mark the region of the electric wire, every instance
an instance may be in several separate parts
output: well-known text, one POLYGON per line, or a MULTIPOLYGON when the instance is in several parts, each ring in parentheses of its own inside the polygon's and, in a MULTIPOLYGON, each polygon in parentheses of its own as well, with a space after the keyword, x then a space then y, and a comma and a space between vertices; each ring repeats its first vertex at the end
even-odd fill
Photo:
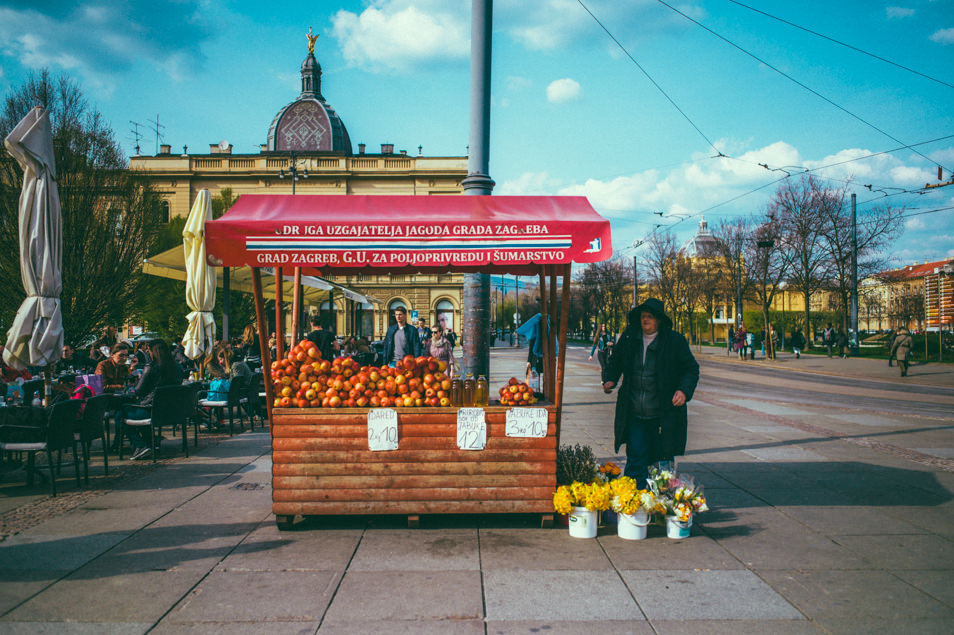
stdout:
POLYGON ((722 152, 715 145, 669 95, 660 85, 632 55, 588 7, 584 4, 583 0, 576 0, 580 5, 610 38, 636 66, 654 86, 685 119, 708 144, 711 147, 717 152, 719 156, 724 156, 722 152))
POLYGON ((950 88, 954 88, 954 85, 905 66, 859 48, 836 39, 817 32, 761 10, 742 3, 735 0, 728 1, 736 5, 767 17, 826 40, 901 69, 950 88))
MULTIPOLYGON (((894 141, 903 144, 904 142, 857 115, 768 62, 725 37, 671 5, 664 0, 656 1, 728 44, 739 51, 761 63, 780 75, 818 97, 853 118, 894 141)), ((932 159, 912 148, 915 153, 934 164, 932 159)))

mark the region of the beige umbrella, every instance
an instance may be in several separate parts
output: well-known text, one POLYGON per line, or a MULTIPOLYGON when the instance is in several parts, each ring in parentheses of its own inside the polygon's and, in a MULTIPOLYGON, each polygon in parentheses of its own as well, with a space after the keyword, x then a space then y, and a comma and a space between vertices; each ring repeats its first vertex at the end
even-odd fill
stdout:
POLYGON ((47 111, 37 105, 23 118, 5 140, 7 151, 23 166, 24 178, 19 204, 19 233, 21 277, 27 296, 21 305, 8 332, 3 358, 9 366, 20 369, 30 366, 48 366, 61 358, 63 335, 60 297, 62 290, 61 260, 62 256, 62 218, 57 186, 51 127, 47 111))
POLYGON ((186 301, 192 311, 187 317, 189 323, 182 341, 186 357, 196 359, 208 353, 214 347, 216 330, 213 312, 215 299, 216 281, 215 271, 206 263, 205 230, 205 223, 212 219, 210 190, 204 189, 199 192, 188 217, 183 233, 183 242, 186 272, 186 301))

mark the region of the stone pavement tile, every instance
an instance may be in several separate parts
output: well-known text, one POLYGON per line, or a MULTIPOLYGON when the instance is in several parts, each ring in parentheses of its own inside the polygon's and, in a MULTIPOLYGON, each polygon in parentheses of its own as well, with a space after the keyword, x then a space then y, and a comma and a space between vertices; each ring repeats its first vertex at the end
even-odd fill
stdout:
POLYGON ((0 616, 68 574, 69 570, 16 570, 0 569, 0 616))
POLYGON ((649 526, 646 539, 636 541, 623 539, 613 535, 599 537, 599 541, 612 564, 617 570, 688 569, 702 568, 709 569, 740 569, 744 566, 716 542, 707 536, 700 535, 698 529, 694 529, 694 534, 689 539, 673 540, 666 538, 664 527, 649 526))
POLYGON ((931 533, 949 538, 954 538, 954 503, 946 503, 941 505, 931 506, 888 506, 884 507, 886 514, 893 516, 931 533))
MULTIPOLYGON (((897 620, 919 618, 954 618, 954 610, 885 571, 792 570, 760 571, 761 577, 774 589, 814 621, 871 619, 897 620)), ((905 626, 904 632, 918 632, 909 630, 905 626)))
POLYGON ((355 620, 344 622, 324 622, 318 631, 318 635, 353 635, 357 633, 385 633, 391 635, 399 635, 403 634, 414 635, 443 635, 449 633, 457 635, 483 635, 485 631, 484 621, 480 619, 464 619, 451 618, 447 619, 426 620, 422 619, 410 620, 392 619, 382 622, 355 620))
POLYGON ((544 620, 567 621, 602 620, 645 620, 644 616, 616 571, 484 570, 484 590, 487 620, 544 620))
POLYGON ((621 571, 623 578, 649 620, 768 620, 803 619, 802 615, 771 587, 750 571, 663 570, 659 571, 621 571))
POLYGON ((348 567, 348 571, 420 571, 480 570, 480 554, 478 548, 478 531, 474 529, 462 529, 456 530, 444 529, 435 531, 423 530, 389 530, 366 532, 362 537, 356 553, 348 567))
MULTIPOLYGON (((570 537, 566 528, 556 526, 553 530, 509 529, 489 529, 480 531, 480 547, 481 567, 484 571, 498 569, 564 570, 604 570, 613 568, 597 541, 570 537)), ((604 534, 613 533, 606 528, 604 534)))
POLYGON ((0 622, 121 622, 154 623, 186 594, 207 572, 197 570, 180 570, 126 574, 105 575, 93 580, 76 574, 58 582, 3 617, 0 622))
POLYGON ((30 531, 10 537, 0 545, 0 565, 5 569, 40 570, 71 570, 79 568, 105 552, 128 537, 128 533, 110 532, 87 535, 72 536, 61 534, 45 535, 30 531))
POLYGON ((831 490, 823 486, 813 487, 795 486, 787 489, 777 488, 764 488, 759 485, 748 490, 752 495, 774 507, 805 506, 813 505, 820 506, 836 505, 847 506, 857 504, 855 498, 841 492, 831 490))
POLYGON ((228 571, 213 571, 194 588, 163 621, 169 623, 228 622, 232 623, 305 622, 318 622, 326 611, 340 579, 340 574, 333 572, 274 571, 264 575, 258 572, 228 571))
POLYGON ((322 625, 347 624, 356 619, 385 623, 392 620, 443 620, 451 624, 461 621, 477 620, 483 617, 480 571, 395 572, 389 571, 347 572, 326 614, 322 625))
POLYGON ((650 620, 655 633, 662 635, 697 635, 702 632, 708 635, 819 635, 826 632, 818 625, 807 620, 714 620, 710 619, 702 623, 694 620, 650 620))
POLYGON ((734 534, 724 528, 714 535, 706 524, 703 531, 717 539, 720 545, 737 558, 747 567, 760 570, 767 569, 863 569, 880 568, 880 563, 871 561, 825 536, 809 531, 802 532, 767 530, 750 531, 745 525, 736 528, 734 534))
POLYGON ((880 568, 895 570, 950 570, 954 565, 954 543, 942 537, 926 534, 916 535, 854 535, 838 536, 834 539, 841 545, 878 564, 880 568))
POLYGON ((921 570, 893 571, 895 575, 938 600, 954 608, 954 563, 949 563, 951 568, 944 570, 925 571, 921 570))
POLYGON ((295 621, 240 623, 234 622, 217 622, 173 623, 163 620, 153 629, 148 632, 152 635, 167 635, 185 633, 195 633, 201 635, 313 635, 318 628, 319 622, 301 622, 295 621))
POLYGON ((920 534, 926 531, 901 518, 897 518, 887 512, 887 508, 860 506, 849 506, 829 505, 787 506, 780 508, 781 512, 812 528, 816 532, 829 536, 860 534, 868 535, 877 534, 920 534))
POLYGON ((132 623, 128 622, 116 623, 101 623, 91 622, 87 623, 65 622, 23 622, 6 624, 0 621, 0 634, 13 633, 29 633, 35 635, 136 635, 148 633, 152 623, 132 623))
POLYGON ((265 521, 240 544, 217 566, 217 570, 276 571, 345 571, 361 538, 361 530, 302 531, 298 532, 279 531, 273 522, 265 521))
POLYGON ((545 620, 531 621, 527 620, 505 621, 487 620, 486 629, 487 635, 533 635, 543 633, 547 635, 578 635, 583 632, 598 633, 602 635, 649 635, 657 633, 650 624, 641 617, 637 620, 588 620, 584 622, 545 620))
POLYGON ((900 633, 908 633, 920 635, 950 635, 954 630, 954 619, 922 619, 905 617, 896 620, 857 618, 842 620, 819 620, 818 625, 828 633, 835 635, 896 635, 900 633))
POLYGON ((104 508, 97 505, 99 499, 94 500, 65 514, 60 515, 45 521, 30 529, 31 533, 50 535, 55 534, 75 536, 112 532, 130 533, 153 522, 169 511, 160 507, 104 508))

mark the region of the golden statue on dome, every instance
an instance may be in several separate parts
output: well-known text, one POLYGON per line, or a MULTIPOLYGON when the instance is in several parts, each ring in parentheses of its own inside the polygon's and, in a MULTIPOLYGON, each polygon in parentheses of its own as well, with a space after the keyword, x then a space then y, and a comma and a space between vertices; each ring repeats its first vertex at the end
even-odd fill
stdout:
POLYGON ((313 54, 314 52, 315 43, 320 35, 312 35, 312 28, 313 27, 309 26, 308 34, 305 35, 308 40, 308 50, 309 54, 313 54))

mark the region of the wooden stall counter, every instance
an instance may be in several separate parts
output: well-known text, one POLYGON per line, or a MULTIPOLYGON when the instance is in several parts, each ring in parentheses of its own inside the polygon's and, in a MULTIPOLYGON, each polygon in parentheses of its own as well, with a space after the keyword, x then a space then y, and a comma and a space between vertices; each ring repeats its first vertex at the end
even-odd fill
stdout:
POLYGON ((273 510, 279 528, 289 528, 295 515, 407 514, 413 526, 420 514, 540 513, 544 526, 552 522, 552 498, 556 485, 557 407, 551 404, 539 404, 537 429, 526 434, 542 434, 545 425, 545 436, 506 436, 507 406, 483 406, 486 442, 482 449, 460 449, 471 441, 458 438, 458 408, 397 408, 397 450, 370 450, 368 408, 326 409, 272 409, 273 510))

